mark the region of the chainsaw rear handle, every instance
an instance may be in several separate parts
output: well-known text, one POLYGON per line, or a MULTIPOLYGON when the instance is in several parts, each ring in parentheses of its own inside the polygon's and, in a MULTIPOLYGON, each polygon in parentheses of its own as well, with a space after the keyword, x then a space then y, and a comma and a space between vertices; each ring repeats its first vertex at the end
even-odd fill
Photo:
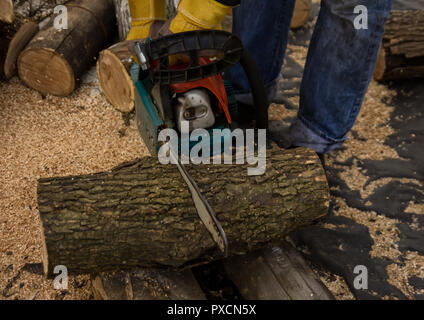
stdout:
POLYGON ((197 30, 173 34, 153 40, 148 40, 144 42, 136 42, 134 48, 138 57, 144 61, 143 65, 145 70, 150 67, 144 58, 158 62, 158 67, 153 69, 151 74, 153 82, 163 85, 187 82, 198 80, 217 75, 225 71, 230 67, 240 63, 248 79, 249 84, 251 88, 256 115, 256 125, 257 129, 268 129, 268 107, 269 105, 263 81, 260 71, 253 57, 247 49, 243 47, 241 40, 231 33, 225 31, 215 30, 197 30), (182 69, 170 69, 169 64, 169 55, 185 54, 190 56, 191 63, 189 67, 182 69), (214 56, 214 52, 219 57, 204 65, 199 65, 199 55, 206 52, 214 56))

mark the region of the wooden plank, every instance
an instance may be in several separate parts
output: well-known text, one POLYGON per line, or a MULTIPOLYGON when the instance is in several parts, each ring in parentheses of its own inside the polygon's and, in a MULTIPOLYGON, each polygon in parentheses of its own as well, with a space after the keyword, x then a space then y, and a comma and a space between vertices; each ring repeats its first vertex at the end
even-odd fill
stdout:
POLYGON ((247 255, 234 257, 223 261, 224 267, 227 274, 237 287, 244 298, 248 300, 289 300, 290 298, 286 291, 282 288, 277 279, 262 255, 260 251, 247 255))
POLYGON ((165 270, 153 269, 140 269, 133 272, 120 271, 109 273, 102 273, 96 276, 92 281, 94 295, 96 299, 103 300, 202 300, 206 299, 191 271, 175 272, 165 270))
POLYGON ((227 275, 235 284, 244 298, 250 300, 330 300, 334 299, 330 292, 321 282, 297 250, 286 242, 279 247, 270 248, 251 254, 230 259, 223 262, 227 275))
POLYGON ((280 284, 287 292, 291 299, 296 300, 332 300, 333 296, 318 278, 303 258, 299 252, 288 243, 284 243, 281 247, 270 248, 264 251, 265 260, 273 271, 280 284))

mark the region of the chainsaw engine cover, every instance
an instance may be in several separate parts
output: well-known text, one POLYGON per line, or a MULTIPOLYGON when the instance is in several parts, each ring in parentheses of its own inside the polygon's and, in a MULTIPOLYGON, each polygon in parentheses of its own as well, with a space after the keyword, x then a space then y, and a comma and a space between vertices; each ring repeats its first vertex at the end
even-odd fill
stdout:
MULTIPOLYGON (((165 114, 161 108, 164 102, 157 102, 159 96, 156 91, 149 75, 143 78, 140 66, 134 63, 130 71, 131 77, 135 85, 135 105, 137 126, 141 136, 149 151, 153 156, 157 155, 160 148, 158 137, 161 130, 168 128, 176 129, 180 133, 181 128, 180 124, 182 119, 188 121, 190 125, 189 130, 204 128, 208 133, 198 137, 196 141, 189 140, 189 152, 196 145, 205 139, 209 139, 211 155, 222 153, 224 146, 230 141, 231 136, 228 130, 218 135, 212 129, 225 129, 230 126, 216 123, 216 118, 212 109, 210 98, 205 88, 193 89, 176 97, 177 102, 174 108, 174 117, 169 120, 163 118, 165 114), (222 148, 216 148, 219 144, 222 148)), ((237 112, 237 104, 232 89, 229 84, 225 84, 225 89, 228 96, 228 108, 233 116, 237 112)), ((180 154, 186 148, 181 148, 181 139, 179 143, 180 154)))

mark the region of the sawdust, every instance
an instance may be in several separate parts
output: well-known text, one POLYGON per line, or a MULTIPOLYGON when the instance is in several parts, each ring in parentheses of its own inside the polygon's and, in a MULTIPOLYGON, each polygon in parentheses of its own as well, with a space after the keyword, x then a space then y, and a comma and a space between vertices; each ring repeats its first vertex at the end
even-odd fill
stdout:
POLYGON ((405 208, 405 213, 411 213, 420 214, 420 215, 424 214, 424 203, 416 203, 412 201, 410 201, 406 209, 405 208))
POLYGON ((342 277, 339 276, 328 272, 319 272, 320 278, 320 279, 323 283, 331 292, 337 301, 338 300, 355 300, 355 298, 348 288, 348 286, 342 277))
POLYGON ((297 114, 297 110, 292 110, 286 109, 283 105, 272 103, 269 108, 269 120, 272 121, 284 121, 282 122, 286 125, 290 125, 290 120, 288 119, 295 117, 297 114))
POLYGON ((393 111, 394 107, 390 106, 391 101, 395 95, 395 91, 389 90, 387 87, 372 80, 369 87, 356 122, 352 129, 359 136, 355 138, 351 131, 348 135, 348 139, 344 145, 347 148, 337 154, 337 162, 343 162, 353 157, 363 160, 364 159, 382 160, 392 158, 400 158, 398 154, 395 150, 384 144, 385 140, 394 133, 394 129, 389 126, 390 115, 393 111))
POLYGON ((36 197, 37 179, 44 177, 85 174, 110 169, 118 164, 147 154, 147 150, 141 141, 134 121, 126 119, 110 105, 100 93, 96 85, 84 85, 69 97, 63 98, 48 96, 44 98, 38 93, 23 86, 18 79, 14 78, 8 83, 0 83, 0 138, 1 143, 0 172, 2 178, 0 182, 0 299, 91 299, 91 287, 89 277, 83 276, 70 278, 68 291, 61 292, 54 289, 52 280, 48 280, 42 275, 41 258, 41 230, 36 197))
POLYGON ((290 57, 294 59, 302 68, 304 68, 308 51, 308 47, 302 46, 297 46, 292 44, 288 44, 287 47, 289 53, 290 51, 290 57))
POLYGON ((394 286, 398 288, 410 299, 414 299, 414 290, 416 294, 424 294, 424 289, 419 290, 415 290, 410 284, 408 279, 412 276, 424 279, 424 256, 420 255, 416 252, 412 252, 408 251, 405 255, 402 263, 395 263, 390 265, 386 267, 389 277, 388 282, 394 286))
POLYGON ((342 198, 336 198, 335 201, 337 208, 333 213, 338 216, 343 216, 367 227, 370 235, 374 242, 369 256, 374 257, 390 259, 394 261, 398 261, 401 254, 396 243, 399 239, 400 232, 396 226, 399 222, 398 220, 388 218, 371 211, 361 211, 357 209, 349 207, 342 198))

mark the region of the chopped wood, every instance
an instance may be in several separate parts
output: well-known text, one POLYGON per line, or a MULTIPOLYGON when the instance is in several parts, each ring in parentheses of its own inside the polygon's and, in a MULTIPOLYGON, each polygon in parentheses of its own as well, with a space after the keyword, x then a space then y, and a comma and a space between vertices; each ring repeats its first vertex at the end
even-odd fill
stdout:
POLYGON ((120 42, 101 52, 97 64, 97 75, 103 92, 110 103, 118 110, 122 112, 130 112, 134 110, 135 106, 135 86, 129 74, 129 70, 134 62, 126 42, 120 42))
POLYGON ((54 19, 51 19, 45 29, 39 31, 18 58, 18 70, 21 80, 30 87, 44 94, 51 94, 59 96, 67 96, 75 89, 83 72, 87 70, 93 63, 98 54, 107 44, 113 36, 115 29, 115 19, 112 0, 77 0, 66 4, 68 11, 68 29, 57 29, 54 25, 54 19))
POLYGON ((384 80, 405 79, 409 78, 424 77, 424 10, 393 10, 386 24, 386 28, 375 71, 374 78, 379 81, 384 80))
POLYGON ((17 67, 16 64, 18 57, 22 51, 28 43, 40 29, 37 23, 32 21, 28 21, 22 25, 12 39, 9 45, 4 65, 4 74, 6 79, 9 79, 15 75, 17 67))

